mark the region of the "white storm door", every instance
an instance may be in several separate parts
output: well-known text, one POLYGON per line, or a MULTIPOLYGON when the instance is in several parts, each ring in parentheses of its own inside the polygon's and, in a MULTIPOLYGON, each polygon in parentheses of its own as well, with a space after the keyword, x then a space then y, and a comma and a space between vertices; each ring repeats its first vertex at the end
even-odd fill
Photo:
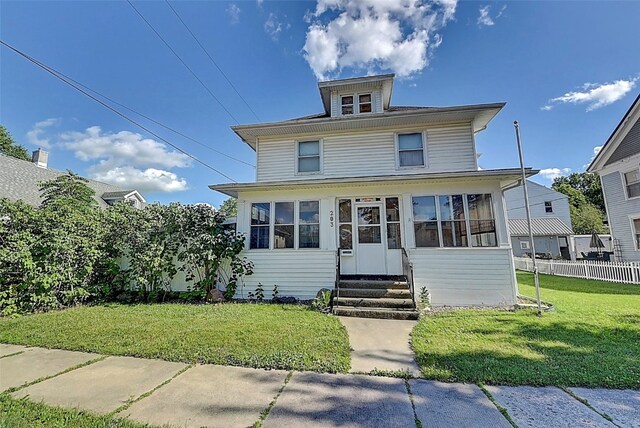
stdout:
POLYGON ((382 219, 383 205, 380 203, 376 204, 358 205, 356 209, 356 219, 357 223, 356 232, 356 242, 357 274, 386 274, 386 261, 384 233, 382 219))

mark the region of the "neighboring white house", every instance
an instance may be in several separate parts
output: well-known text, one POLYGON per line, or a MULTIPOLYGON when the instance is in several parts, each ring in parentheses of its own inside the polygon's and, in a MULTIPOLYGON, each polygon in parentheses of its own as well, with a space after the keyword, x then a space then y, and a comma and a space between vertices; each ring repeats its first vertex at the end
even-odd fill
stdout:
POLYGON ((614 255, 618 261, 640 261, 640 94, 630 108, 588 168, 587 172, 595 172, 599 174, 602 185, 610 230, 614 240, 614 255))
MULTIPOLYGON (((572 250, 571 245, 572 225, 568 197, 561 193, 534 182, 527 180, 534 241, 536 253, 549 255, 550 257, 557 258, 571 259, 572 250)), ((531 253, 531 247, 526 219, 526 212, 522 185, 508 190, 504 193, 507 209, 507 214, 509 221, 512 248, 515 256, 523 256, 531 253)))
MULTIPOLYGON (((257 182, 210 185, 212 189, 237 198, 237 231, 247 233, 245 256, 255 263, 255 274, 244 278, 246 288, 251 291, 260 283, 268 290, 277 283, 280 294, 312 299, 321 288, 332 288, 346 279, 362 282, 348 285, 351 298, 364 297, 349 287, 363 286, 362 281, 387 280, 388 288, 393 288, 393 281, 408 273, 408 261, 413 264, 415 291, 426 286, 435 305, 513 305, 516 301, 516 282, 503 197, 503 190, 516 184, 520 174, 520 169, 478 169, 475 138, 502 108, 504 103, 443 107, 399 107, 391 105, 393 74, 322 82, 318 84, 324 110, 321 114, 279 122, 231 127, 257 154, 257 182), (340 278, 336 274, 336 261, 340 265, 340 278)), ((357 304, 347 301, 350 305, 376 305, 361 298, 357 304)), ((391 297, 393 290, 386 290, 377 295, 391 297)), ((537 173, 527 168, 527 175, 537 173)))

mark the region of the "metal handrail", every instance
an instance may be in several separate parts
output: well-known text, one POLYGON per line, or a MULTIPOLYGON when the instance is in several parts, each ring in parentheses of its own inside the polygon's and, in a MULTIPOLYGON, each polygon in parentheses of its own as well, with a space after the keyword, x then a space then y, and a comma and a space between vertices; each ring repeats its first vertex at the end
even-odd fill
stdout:
POLYGON ((340 246, 337 250, 336 257, 336 266, 335 287, 335 300, 332 300, 332 308, 333 306, 333 302, 336 301, 334 302, 339 302, 339 289, 340 275, 341 265, 340 258, 341 260, 340 253, 341 249, 340 246))
POLYGON ((407 279, 410 288, 410 292, 412 297, 413 308, 415 309, 417 307, 416 303, 414 285, 413 268, 413 264, 412 264, 404 247, 402 249, 402 264, 403 274, 407 279))

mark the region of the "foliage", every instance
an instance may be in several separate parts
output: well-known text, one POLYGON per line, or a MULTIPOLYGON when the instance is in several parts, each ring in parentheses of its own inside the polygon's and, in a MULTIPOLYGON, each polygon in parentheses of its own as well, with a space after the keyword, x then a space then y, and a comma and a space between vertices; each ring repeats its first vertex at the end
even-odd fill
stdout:
POLYGON ((47 427, 101 428, 139 428, 150 427, 150 425, 141 424, 109 415, 104 416, 81 410, 60 408, 30 401, 26 398, 16 399, 5 393, 0 395, 0 427, 28 428, 47 427))
POLYGON ((321 289, 315 299, 311 302, 310 307, 313 310, 325 313, 329 311, 330 309, 332 297, 332 291, 327 289, 321 289))
POLYGON ((264 289, 262 284, 258 283, 257 287, 255 288, 255 292, 249 292, 247 297, 251 300, 255 300, 261 304, 264 300, 264 289))
POLYGON ((555 178, 552 187, 555 190, 565 194, 569 195, 566 191, 566 185, 576 190, 584 196, 587 202, 593 205, 605 216, 606 211, 603 193, 600 180, 598 174, 584 172, 582 173, 573 173, 568 176, 555 178))
POLYGON ((18 318, 0 318, 0 342, 91 352, 107 355, 124 355, 192 363, 205 363, 294 370, 307 370, 325 372, 345 372, 349 370, 350 353, 347 332, 338 319, 307 310, 304 306, 267 304, 259 305, 229 303, 221 305, 189 305, 179 304, 83 306, 18 318))
MULTIPOLYGON (((639 389, 640 383, 640 290, 638 286, 582 279, 540 275, 542 299, 555 305, 555 310, 537 317, 535 311, 523 310, 514 312, 502 310, 464 310, 441 312, 422 318, 412 333, 412 345, 425 377, 438 380, 493 384, 573 386, 639 389)), ((528 296, 535 296, 533 274, 518 272, 519 292, 528 296)))
POLYGON ((279 294, 278 285, 276 284, 274 284, 272 295, 272 302, 277 302, 279 298, 279 294))
POLYGON ((237 215, 237 199, 232 197, 230 197, 221 204, 218 211, 226 217, 236 217, 237 215))
POLYGON ((2 125, 0 125, 0 153, 9 156, 23 160, 28 161, 32 161, 26 148, 16 143, 15 141, 7 129, 2 125))
POLYGON ((603 221, 603 215, 598 208, 588 201, 586 196, 579 190, 573 187, 568 183, 558 183, 554 182, 554 189, 568 196, 569 200, 570 212, 574 233, 579 234, 590 234, 594 232, 601 233, 606 232, 603 221))
POLYGON ((431 301, 431 297, 429 292, 425 286, 424 286, 420 288, 419 293, 419 299, 420 303, 423 307, 427 307, 429 306, 431 301))
POLYGON ((96 205, 96 201, 93 198, 95 191, 86 185, 89 180, 74 173, 68 169, 67 174, 61 175, 51 180, 40 183, 40 190, 43 201, 41 206, 45 207, 55 202, 63 199, 72 201, 80 204, 84 206, 96 205))

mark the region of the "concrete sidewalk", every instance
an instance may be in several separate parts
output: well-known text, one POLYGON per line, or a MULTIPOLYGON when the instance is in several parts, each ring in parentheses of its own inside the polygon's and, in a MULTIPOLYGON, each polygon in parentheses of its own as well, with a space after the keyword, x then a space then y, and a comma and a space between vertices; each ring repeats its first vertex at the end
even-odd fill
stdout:
POLYGON ((24 397, 49 404, 113 414, 141 422, 186 427, 247 427, 262 419, 264 427, 409 427, 417 425, 439 427, 510 427, 510 423, 491 400, 496 401, 519 427, 550 426, 559 427, 584 426, 601 427, 614 426, 640 428, 640 391, 624 391, 572 388, 569 393, 557 388, 507 387, 488 387, 491 399, 476 385, 433 382, 419 379, 406 380, 394 378, 357 375, 340 375, 261 370, 222 366, 202 365, 191 366, 179 363, 127 357, 102 356, 94 354, 0 344, 0 391, 9 390, 14 397, 24 397))

